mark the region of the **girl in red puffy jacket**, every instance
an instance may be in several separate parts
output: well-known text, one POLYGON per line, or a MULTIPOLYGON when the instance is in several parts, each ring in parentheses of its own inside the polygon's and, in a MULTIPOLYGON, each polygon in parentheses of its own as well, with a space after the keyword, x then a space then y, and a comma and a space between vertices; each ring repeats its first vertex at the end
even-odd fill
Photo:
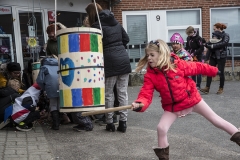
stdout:
POLYGON ((167 133, 170 127, 174 121, 178 118, 186 115, 191 112, 195 112, 201 115, 211 122, 215 126, 225 131, 232 136, 230 140, 237 143, 240 147, 240 131, 234 126, 230 123, 218 116, 206 103, 201 97, 197 90, 195 82, 188 76, 191 76, 200 74, 212 77, 218 75, 218 68, 209 65, 197 62, 188 62, 181 60, 174 54, 170 53, 169 47, 164 41, 160 40, 152 41, 146 46, 145 53, 145 57, 140 60, 136 69, 136 71, 140 71, 147 63, 147 71, 144 77, 144 83, 141 89, 137 99, 132 104, 132 108, 133 110, 142 112, 146 110, 149 106, 151 104, 154 90, 155 89, 160 93, 161 97, 162 108, 164 109, 164 112, 157 127, 158 139, 158 147, 153 149, 160 160, 161 159, 169 159, 169 144, 167 138, 167 133), (140 103, 144 105, 141 109, 139 106, 140 103))

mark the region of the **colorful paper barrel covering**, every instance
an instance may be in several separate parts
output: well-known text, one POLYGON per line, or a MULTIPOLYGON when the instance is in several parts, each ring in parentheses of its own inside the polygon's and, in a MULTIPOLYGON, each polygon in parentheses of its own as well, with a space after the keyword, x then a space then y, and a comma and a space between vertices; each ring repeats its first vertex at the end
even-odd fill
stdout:
POLYGON ((40 62, 35 62, 33 63, 32 64, 32 75, 33 83, 35 83, 38 75, 39 73, 40 67, 40 65, 41 67, 40 62))
POLYGON ((81 27, 83 28, 68 28, 57 31, 58 50, 59 66, 59 83, 60 105, 60 112, 74 112, 83 111, 98 110, 105 109, 105 91, 104 68, 103 57, 102 40, 101 31, 97 29, 89 28, 81 27))

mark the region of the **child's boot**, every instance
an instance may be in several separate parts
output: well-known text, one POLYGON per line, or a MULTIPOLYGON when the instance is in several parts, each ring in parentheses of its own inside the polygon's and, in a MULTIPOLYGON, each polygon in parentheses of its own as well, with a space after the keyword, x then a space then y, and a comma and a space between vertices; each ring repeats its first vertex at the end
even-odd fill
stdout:
POLYGON ((59 130, 59 123, 60 125, 59 118, 59 111, 57 110, 51 112, 53 122, 52 123, 52 127, 50 127, 54 130, 59 130))
POLYGON ((210 89, 210 87, 205 87, 204 89, 200 89, 200 91, 206 94, 208 94, 210 89))
POLYGON ((119 126, 117 128, 118 131, 125 133, 126 132, 127 124, 126 126, 126 121, 119 121, 119 126))
POLYGON ((219 89, 216 94, 222 94, 223 92, 223 88, 219 88, 219 89))
POLYGON ((115 125, 112 123, 110 123, 106 125, 106 130, 109 131, 115 132, 115 125))
POLYGON ((234 133, 230 139, 231 141, 236 142, 240 147, 240 131, 236 132, 235 135, 234 133))
POLYGON ((153 148, 155 153, 159 159, 160 160, 169 160, 169 146, 165 148, 153 148))

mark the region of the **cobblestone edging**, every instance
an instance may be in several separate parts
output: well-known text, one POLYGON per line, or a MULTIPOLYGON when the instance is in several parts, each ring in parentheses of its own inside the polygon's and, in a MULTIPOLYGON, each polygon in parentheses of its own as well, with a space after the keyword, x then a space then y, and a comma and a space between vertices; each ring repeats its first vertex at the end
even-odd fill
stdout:
POLYGON ((49 150, 48 143, 45 137, 45 135, 40 125, 36 125, 33 129, 33 130, 26 132, 16 131, 12 128, 8 128, 1 130, 0 131, 0 159, 3 160, 51 160, 53 156, 52 155, 51 151, 49 150))

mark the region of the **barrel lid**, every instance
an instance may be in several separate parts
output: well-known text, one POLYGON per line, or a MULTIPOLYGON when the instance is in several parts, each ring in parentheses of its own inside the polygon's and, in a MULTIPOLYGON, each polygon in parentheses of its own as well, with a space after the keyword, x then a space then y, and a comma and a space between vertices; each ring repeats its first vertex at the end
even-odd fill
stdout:
POLYGON ((101 30, 95 28, 85 27, 75 27, 71 28, 65 28, 61 29, 56 32, 56 36, 58 36, 71 33, 94 33, 101 34, 101 30))

